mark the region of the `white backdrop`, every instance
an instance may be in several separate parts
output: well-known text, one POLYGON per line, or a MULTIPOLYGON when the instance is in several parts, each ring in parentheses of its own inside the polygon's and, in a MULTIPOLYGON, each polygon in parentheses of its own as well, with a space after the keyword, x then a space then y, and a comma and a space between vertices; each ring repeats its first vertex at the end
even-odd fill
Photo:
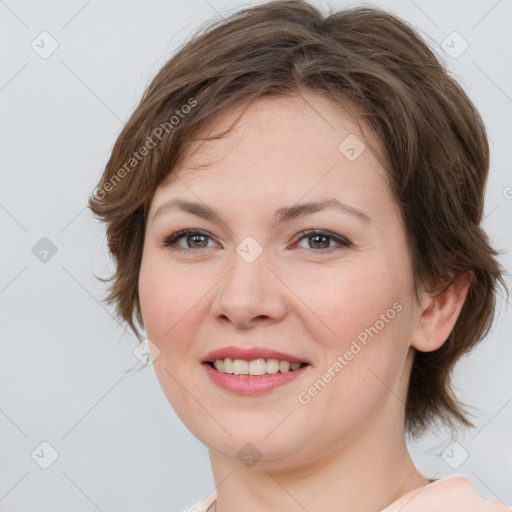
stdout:
MULTIPOLYGON (((211 17, 225 14, 233 9, 258 3, 221 0, 132 1, 110 0, 0 0, 0 44, 1 162, 0 215, 2 234, 0 273, 1 349, 0 366, 0 511, 135 511, 176 512, 202 498, 214 488, 207 451, 181 423, 166 400, 151 367, 129 372, 138 362, 132 352, 138 341, 112 318, 112 310, 100 302, 105 288, 92 275, 108 276, 112 270, 102 229, 86 210, 86 202, 101 173, 115 139, 154 74, 192 30, 211 17)), ((495 246, 507 250, 511 247, 512 183, 510 143, 512 111, 512 0, 450 1, 392 0, 370 4, 389 8, 431 38, 431 43, 445 48, 448 65, 483 115, 491 142, 492 166, 487 190, 485 226, 495 246)), ((510 308, 502 300, 498 322, 487 340, 457 366, 456 379, 462 400, 480 409, 476 430, 468 430, 452 445, 446 433, 438 432, 410 444, 411 455, 425 476, 467 475, 483 496, 512 504, 512 374, 509 369, 512 353, 510 308)), ((332 7, 350 7, 358 3, 331 0, 332 7)), ((507 269, 512 268, 510 254, 501 259, 507 269)))

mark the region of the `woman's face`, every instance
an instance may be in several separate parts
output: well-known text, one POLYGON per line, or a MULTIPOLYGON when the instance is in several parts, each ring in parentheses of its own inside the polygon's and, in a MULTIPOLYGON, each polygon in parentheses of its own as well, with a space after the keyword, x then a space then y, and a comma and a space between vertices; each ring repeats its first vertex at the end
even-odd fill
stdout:
MULTIPOLYGON (((363 142, 363 136, 345 111, 321 96, 311 93, 305 96, 261 98, 249 107, 234 130, 218 140, 194 143, 193 149, 154 194, 148 218, 139 281, 139 295, 147 337, 160 351, 153 364, 163 391, 178 415, 195 436, 216 452, 243 461, 252 457, 269 467, 321 458, 360 435, 386 436, 401 429, 407 382, 412 362, 411 334, 420 314, 411 294, 412 282, 405 235, 381 165, 363 142), (172 245, 164 245, 175 232, 200 229, 176 239, 172 245), (170 205, 168 201, 194 202, 196 209, 170 205), (287 361, 309 363, 287 373, 287 361), (208 363, 213 359, 221 359, 217 370, 208 363), (325 207, 304 206, 325 201, 325 207), (207 208, 217 215, 203 216, 207 208), (267 375, 243 375, 248 371, 267 375), (210 352, 227 349, 214 356, 210 352)), ((199 136, 223 131, 240 112, 240 106, 223 111, 199 136)))

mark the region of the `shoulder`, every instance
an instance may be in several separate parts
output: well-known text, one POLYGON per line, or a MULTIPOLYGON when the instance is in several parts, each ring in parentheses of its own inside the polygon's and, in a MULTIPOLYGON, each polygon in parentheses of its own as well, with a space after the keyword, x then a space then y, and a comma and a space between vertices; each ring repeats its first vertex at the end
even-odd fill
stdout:
POLYGON ((408 512, 436 512, 440 510, 448 509, 453 512, 511 512, 512 508, 507 506, 499 500, 485 500, 482 498, 473 484, 467 477, 460 475, 455 475, 437 480, 432 483, 418 489, 412 491, 403 496, 386 508, 383 512, 397 512, 407 504, 407 508, 408 512))
POLYGON ((216 491, 214 491, 202 500, 187 508, 180 512, 208 512, 208 509, 215 503, 216 499, 216 491))

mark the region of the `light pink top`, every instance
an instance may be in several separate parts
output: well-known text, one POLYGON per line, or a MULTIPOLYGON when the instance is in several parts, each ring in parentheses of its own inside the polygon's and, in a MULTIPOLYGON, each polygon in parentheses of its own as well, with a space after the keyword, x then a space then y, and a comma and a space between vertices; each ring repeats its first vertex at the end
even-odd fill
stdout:
MULTIPOLYGON (((507 506, 498 500, 485 500, 480 496, 470 480, 466 476, 455 475, 437 480, 425 486, 416 489, 404 495, 380 512, 400 512, 403 508, 403 512, 508 512, 512 511, 512 507, 507 506)), ((212 512, 216 501, 216 491, 214 491, 204 499, 181 512, 212 512)))

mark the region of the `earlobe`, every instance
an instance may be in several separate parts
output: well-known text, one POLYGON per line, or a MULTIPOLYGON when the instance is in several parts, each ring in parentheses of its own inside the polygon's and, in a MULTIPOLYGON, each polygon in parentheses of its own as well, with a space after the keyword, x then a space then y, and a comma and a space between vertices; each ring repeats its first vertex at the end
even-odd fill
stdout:
POLYGON ((454 327, 463 305, 472 282, 472 271, 467 271, 454 278, 450 284, 441 294, 434 296, 425 296, 421 303, 421 310, 419 319, 412 336, 411 345, 418 350, 424 352, 430 352, 435 350, 442 346, 448 338, 454 327))

